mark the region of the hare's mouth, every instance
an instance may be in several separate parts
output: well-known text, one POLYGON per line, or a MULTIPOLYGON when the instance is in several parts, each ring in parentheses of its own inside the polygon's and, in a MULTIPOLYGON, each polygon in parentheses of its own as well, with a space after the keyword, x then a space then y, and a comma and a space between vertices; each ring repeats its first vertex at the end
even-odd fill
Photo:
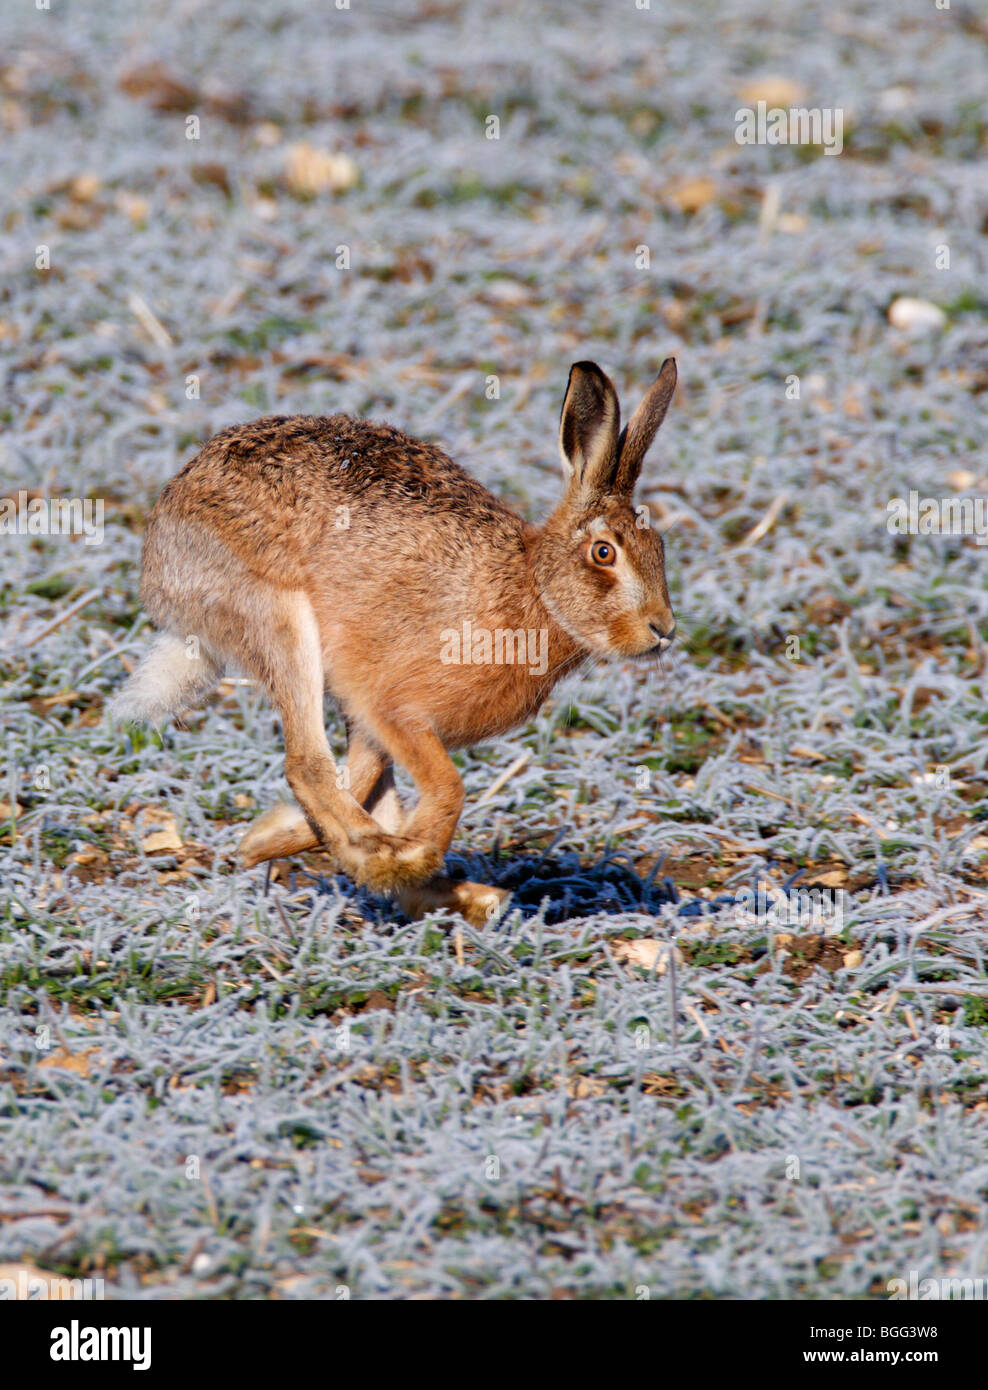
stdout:
POLYGON ((657 656, 671 648, 676 632, 676 625, 674 621, 672 627, 665 633, 653 623, 649 623, 649 632, 658 640, 642 654, 645 658, 657 656))

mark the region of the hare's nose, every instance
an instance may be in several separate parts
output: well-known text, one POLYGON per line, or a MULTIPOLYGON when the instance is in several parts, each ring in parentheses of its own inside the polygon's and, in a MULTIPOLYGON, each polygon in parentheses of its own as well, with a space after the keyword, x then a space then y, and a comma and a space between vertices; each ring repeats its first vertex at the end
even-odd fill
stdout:
POLYGON ((656 637, 661 651, 665 651, 671 644, 676 632, 676 624, 674 620, 668 630, 664 631, 654 623, 649 624, 651 630, 656 637))

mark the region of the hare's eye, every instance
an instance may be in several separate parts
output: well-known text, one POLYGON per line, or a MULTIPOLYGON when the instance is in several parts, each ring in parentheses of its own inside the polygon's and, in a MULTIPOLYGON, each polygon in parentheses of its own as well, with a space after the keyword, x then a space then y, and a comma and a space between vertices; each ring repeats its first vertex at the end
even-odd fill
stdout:
POLYGON ((613 545, 605 541, 596 541, 591 548, 591 558, 595 564, 603 566, 610 566, 614 564, 616 557, 616 552, 613 545))

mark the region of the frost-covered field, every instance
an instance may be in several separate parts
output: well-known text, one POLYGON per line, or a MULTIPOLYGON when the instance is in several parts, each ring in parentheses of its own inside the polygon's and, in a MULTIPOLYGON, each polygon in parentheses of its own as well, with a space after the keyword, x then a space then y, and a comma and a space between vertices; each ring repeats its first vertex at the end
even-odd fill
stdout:
POLYGON ((49 12, 8 5, 0 16, 0 123, 3 145, 0 494, 103 500, 103 538, 0 534, 5 781, 0 790, 0 1264, 104 1277, 108 1297, 537 1297, 882 1297, 896 1276, 988 1275, 988 715, 986 550, 974 537, 889 534, 890 498, 986 496, 986 24, 975 6, 695 3, 474 0, 352 0, 348 11, 298 0, 53 4, 49 12), (216 428, 270 411, 382 416, 445 447, 529 515, 542 515, 558 493, 555 424, 569 362, 591 356, 610 370, 629 410, 666 354, 678 357, 682 386, 652 454, 645 498, 667 537, 671 589, 684 640, 658 675, 606 666, 567 683, 530 726, 461 758, 469 799, 453 857, 518 888, 515 909, 481 932, 444 919, 411 922, 328 877, 315 856, 275 883, 233 867, 235 840, 259 809, 285 795, 277 720, 251 687, 228 685, 160 740, 110 728, 103 707, 148 638, 137 597, 143 519, 163 483, 216 428), (760 98, 842 111, 844 152, 736 144, 735 110, 760 98), (886 317, 901 295, 939 305, 943 326, 910 336, 886 317), (817 893, 811 922, 766 912, 785 885, 817 893))

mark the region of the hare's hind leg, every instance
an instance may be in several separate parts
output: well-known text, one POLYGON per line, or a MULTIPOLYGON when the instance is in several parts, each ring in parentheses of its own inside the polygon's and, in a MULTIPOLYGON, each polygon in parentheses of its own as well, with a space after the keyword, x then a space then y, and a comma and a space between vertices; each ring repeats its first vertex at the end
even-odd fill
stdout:
POLYGON ((267 589, 263 613, 253 612, 252 620, 258 636, 241 655, 242 662, 260 679, 282 716, 286 756, 286 776, 310 825, 346 875, 372 889, 384 891, 429 878, 441 864, 441 856, 431 845, 386 834, 342 784, 323 727, 323 698, 324 682, 321 647, 315 617, 305 594, 267 589))
POLYGON ((242 866, 249 869, 265 861, 293 856, 318 847, 321 841, 299 806, 280 801, 253 820, 239 842, 237 854, 242 866))

